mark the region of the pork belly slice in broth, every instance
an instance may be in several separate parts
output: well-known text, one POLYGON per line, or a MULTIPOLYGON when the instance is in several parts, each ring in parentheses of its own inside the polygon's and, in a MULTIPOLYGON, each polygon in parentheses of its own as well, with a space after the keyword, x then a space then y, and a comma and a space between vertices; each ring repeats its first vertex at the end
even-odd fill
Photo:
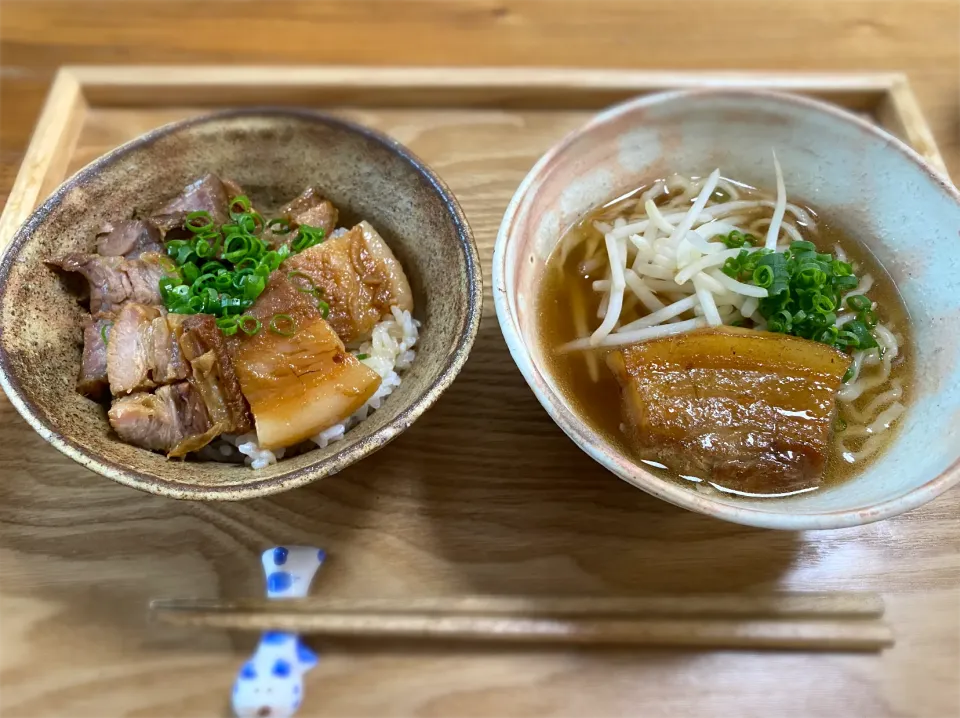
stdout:
POLYGON ((131 219, 105 223, 97 236, 97 253, 103 256, 121 256, 131 259, 136 259, 146 253, 163 253, 162 240, 161 234, 158 228, 148 221, 131 219))
POLYGON ((785 335, 721 327, 645 342, 611 353, 607 359, 621 386, 623 415, 627 433, 641 458, 656 461, 679 473, 747 493, 783 493, 818 485, 823 478, 835 411, 835 396, 850 362, 849 356, 820 343, 785 335))
POLYGON ((158 388, 155 393, 140 392, 115 399, 108 413, 110 424, 123 441, 147 449, 167 452, 169 456, 178 457, 199 449, 222 432, 222 428, 211 423, 204 403, 198 391, 187 381, 158 388))
POLYGON ((80 375, 77 384, 77 388, 79 392, 92 398, 101 398, 108 386, 107 363, 107 347, 104 339, 113 323, 113 317, 109 315, 103 315, 96 317, 85 315, 81 323, 83 334, 83 346, 80 375))
POLYGON ((251 336, 241 331, 227 339, 240 384, 255 417, 258 440, 261 447, 272 450, 296 444, 348 418, 368 400, 380 385, 381 378, 348 352, 329 323, 324 320, 311 295, 298 290, 286 277, 286 270, 272 273, 265 290, 247 312, 262 322, 262 330, 251 336), (272 320, 282 334, 270 329, 272 320))
POLYGON ((230 220, 228 203, 235 197, 243 193, 239 185, 229 180, 224 180, 213 174, 207 174, 191 182, 177 196, 161 207, 153 211, 149 217, 150 221, 166 233, 181 228, 188 213, 196 211, 207 211, 216 225, 222 225, 230 220))
POLYGON ((78 273, 85 277, 89 284, 90 312, 94 315, 115 310, 127 302, 156 306, 162 306, 162 299, 159 292, 159 280, 169 274, 169 260, 161 253, 144 253, 134 260, 119 256, 101 256, 96 254, 72 253, 48 263, 65 271, 78 273))
POLYGON ((248 402, 245 398, 221 331, 217 326, 214 316, 203 314, 185 316, 179 319, 180 347, 191 368, 190 382, 202 398, 212 423, 220 427, 219 433, 231 433, 240 434, 248 432, 253 428, 248 402))
POLYGON ((113 322, 107 327, 106 367, 111 393, 118 396, 185 379, 189 373, 189 367, 182 354, 176 335, 171 329, 166 312, 154 307, 132 303, 123 306, 113 322))
POLYGON ((282 266, 289 271, 293 270, 304 273, 322 293, 330 308, 327 319, 341 339, 349 344, 368 339, 375 325, 385 316, 389 315, 391 305, 411 312, 413 308, 413 295, 404 270, 388 246, 370 224, 362 222, 343 235, 326 241, 289 258, 282 266))

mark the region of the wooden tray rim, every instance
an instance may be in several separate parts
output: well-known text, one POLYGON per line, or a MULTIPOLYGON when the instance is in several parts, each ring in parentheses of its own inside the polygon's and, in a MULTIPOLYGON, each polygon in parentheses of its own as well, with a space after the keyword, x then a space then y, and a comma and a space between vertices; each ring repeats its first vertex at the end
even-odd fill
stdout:
MULTIPOLYGON (((507 97, 514 103, 528 94, 531 107, 537 107, 598 109, 630 95, 675 89, 703 88, 771 89, 819 96, 848 108, 873 110, 883 117, 880 125, 898 134, 944 176, 946 166, 905 74, 896 72, 851 73, 655 71, 618 69, 495 67, 234 66, 198 65, 170 66, 149 65, 83 66, 62 66, 55 77, 0 219, 0 248, 6 247, 17 229, 41 201, 64 180, 68 155, 78 138, 86 111, 94 107, 215 106, 264 103, 242 93, 271 90, 269 101, 278 104, 277 91, 349 92, 354 105, 360 95, 402 91, 406 97, 403 106, 430 106, 452 102, 456 105, 495 107, 507 97), (594 101, 585 105, 570 101, 570 95, 595 93, 594 101), (180 96, 186 101, 170 101, 171 96, 180 96)), ((395 106, 389 100, 380 106, 395 106)))

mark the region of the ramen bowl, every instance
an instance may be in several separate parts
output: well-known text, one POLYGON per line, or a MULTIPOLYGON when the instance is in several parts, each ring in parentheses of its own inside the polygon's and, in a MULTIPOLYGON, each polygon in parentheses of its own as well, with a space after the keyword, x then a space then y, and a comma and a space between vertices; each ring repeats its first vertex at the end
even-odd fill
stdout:
POLYGON ((278 109, 232 111, 167 125, 114 150, 67 180, 35 211, 13 237, 0 263, 0 383, 17 410, 49 443, 84 466, 122 484, 153 493, 181 499, 244 499, 291 489, 336 473, 387 444, 412 424, 453 381, 466 359, 478 329, 483 282, 471 230, 456 200, 436 175, 400 144, 366 128, 309 111, 278 109), (366 218, 381 234, 403 266, 414 292, 414 316, 422 322, 416 357, 395 390, 378 409, 338 441, 257 470, 241 465, 204 461, 176 461, 121 441, 112 431, 103 406, 80 395, 75 387, 81 358, 80 309, 75 297, 45 262, 73 251, 89 251, 97 228, 106 220, 132 216, 133 211, 158 207, 196 177, 211 172, 238 181, 256 205, 275 207, 314 184, 340 208, 344 226, 366 218))
POLYGON ((957 250, 960 227, 960 196, 950 182, 905 144, 867 122, 834 107, 805 98, 758 91, 703 90, 665 93, 641 98, 607 110, 548 150, 523 181, 506 211, 496 243, 492 274, 497 315, 511 354, 537 398, 560 428, 586 453, 621 479, 672 504, 725 520, 761 527, 794 530, 850 527, 888 518, 925 504, 960 481, 960 333, 950 329, 960 323, 960 261, 957 250), (616 446, 581 418, 573 400, 551 375, 539 338, 536 299, 547 259, 567 229, 591 210, 637 187, 677 172, 687 176, 704 176, 719 166, 724 175, 760 188, 774 187, 771 150, 778 156, 790 194, 831 218, 831 223, 866 246, 892 277, 908 310, 914 379, 900 426, 885 450, 851 478, 791 496, 762 498, 699 490, 696 485, 651 473, 626 449, 616 446))

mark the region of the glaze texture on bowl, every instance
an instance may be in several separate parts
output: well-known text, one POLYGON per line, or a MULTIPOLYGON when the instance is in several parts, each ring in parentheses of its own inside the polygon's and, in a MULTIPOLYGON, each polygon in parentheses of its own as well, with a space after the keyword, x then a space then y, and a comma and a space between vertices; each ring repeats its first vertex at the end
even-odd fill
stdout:
POLYGON ((610 109, 551 149, 528 174, 507 209, 496 244, 492 277, 497 314, 510 351, 536 396, 559 426, 590 456, 629 483, 677 505, 734 522, 781 529, 834 528, 857 525, 893 516, 923 504, 960 481, 960 275, 960 196, 952 185, 901 142, 856 117, 814 100, 765 92, 703 90, 649 96, 610 109), (563 231, 590 209, 638 185, 674 172, 703 176, 718 167, 728 176, 768 189, 775 185, 770 149, 775 149, 784 171, 789 199, 809 203, 854 237, 864 241, 891 274, 901 292, 912 321, 915 385, 902 425, 890 447, 860 475, 847 482, 820 491, 774 500, 756 500, 704 494, 639 469, 634 460, 603 440, 572 412, 571 405, 546 371, 536 331, 535 300, 537 283, 547 258, 563 231))
POLYGON ((398 143, 366 128, 309 111, 264 109, 232 111, 167 125, 112 151, 67 180, 19 229, 0 262, 0 382, 16 408, 47 441, 83 465, 121 483, 154 493, 185 499, 241 499, 278 492, 333 474, 391 441, 425 411, 451 383, 467 358, 479 325, 483 285, 476 248, 465 217, 450 191, 428 168, 398 143), (349 432, 346 439, 258 471, 242 466, 202 462, 167 461, 163 456, 121 442, 111 431, 103 408, 74 391, 81 353, 80 308, 60 277, 43 262, 70 251, 89 250, 100 223, 161 205, 192 179, 208 171, 238 181, 255 203, 274 207, 300 193, 307 185, 316 185, 340 208, 342 225, 366 219, 379 230, 404 266, 414 291, 417 318, 423 323, 415 361, 381 409, 349 432))

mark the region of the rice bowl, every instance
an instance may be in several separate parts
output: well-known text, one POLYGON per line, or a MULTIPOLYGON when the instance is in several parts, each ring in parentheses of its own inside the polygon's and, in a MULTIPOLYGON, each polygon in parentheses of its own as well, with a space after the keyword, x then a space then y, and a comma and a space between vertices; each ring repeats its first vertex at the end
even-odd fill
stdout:
MULTIPOLYGON (((394 140, 357 125, 301 109, 230 111, 174 123, 126 144, 77 173, 35 211, 8 244, 0 268, 0 381, 14 406, 48 442, 84 466, 122 484, 179 499, 238 500, 287 490, 335 473, 386 445, 410 426, 449 386, 465 361, 479 326, 482 283, 476 250, 466 219, 450 192, 432 172, 394 140), (44 267, 46 259, 87 247, 98 226, 135 208, 160 206, 200 172, 214 170, 246 186, 254 202, 273 207, 311 184, 327 188, 349 225, 365 217, 380 232, 409 272, 416 308, 410 319, 417 322, 416 359, 393 380, 388 371, 380 407, 324 448, 311 441, 302 453, 286 453, 281 461, 251 471, 235 449, 215 449, 219 460, 173 462, 160 455, 120 441, 107 422, 103 406, 75 393, 82 350, 78 326, 81 308, 63 281, 44 267)), ((361 345, 349 345, 350 359, 384 383, 376 368, 356 361, 361 345)), ((402 346, 403 335, 392 336, 402 346)))

